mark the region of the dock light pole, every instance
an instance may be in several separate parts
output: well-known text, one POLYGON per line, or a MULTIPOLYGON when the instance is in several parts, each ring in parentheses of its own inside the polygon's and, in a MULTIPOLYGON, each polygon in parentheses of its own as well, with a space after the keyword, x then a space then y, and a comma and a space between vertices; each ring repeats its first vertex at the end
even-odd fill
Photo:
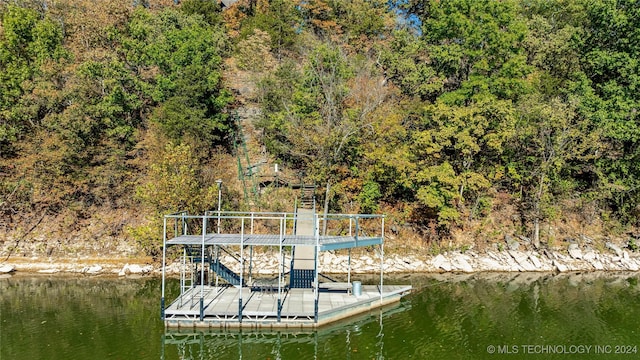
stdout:
POLYGON ((221 212, 221 194, 222 180, 217 178, 216 183, 218 187, 218 206, 217 211, 218 215, 217 224, 217 233, 220 234, 221 228, 220 220, 221 212))

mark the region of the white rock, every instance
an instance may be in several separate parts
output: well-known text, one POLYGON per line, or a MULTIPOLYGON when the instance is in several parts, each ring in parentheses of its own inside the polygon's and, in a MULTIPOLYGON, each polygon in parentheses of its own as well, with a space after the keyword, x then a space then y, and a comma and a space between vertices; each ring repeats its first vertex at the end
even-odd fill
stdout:
POLYGON ((56 268, 52 268, 50 269, 43 269, 38 271, 38 273, 48 274, 52 274, 60 272, 60 270, 56 268))
POLYGON ((553 260, 553 266, 560 272, 566 272, 568 271, 568 267, 564 264, 557 260, 553 260))
POLYGON ((521 269, 527 271, 535 271, 536 269, 535 265, 528 260, 528 255, 521 252, 515 251, 510 250, 509 252, 508 250, 509 255, 514 259, 519 266, 514 268, 519 270, 521 269))
POLYGON ((0 273, 3 274, 10 273, 14 271, 15 270, 15 266, 9 264, 5 264, 5 265, 0 266, 0 273))
POLYGON ((582 251, 581 250, 578 245, 579 244, 570 244, 568 248, 568 252, 571 257, 575 259, 582 259, 583 257, 582 251))
POLYGON ((618 246, 610 242, 606 242, 605 245, 605 247, 615 252, 618 257, 622 257, 623 256, 622 251, 618 246))
POLYGON ((500 263, 494 259, 489 257, 485 257, 480 259, 480 260, 483 265, 483 270, 488 271, 502 271, 507 269, 500 263))
POLYGON ((598 260, 594 260, 590 263, 594 268, 596 270, 604 270, 605 268, 605 266, 598 260))
POLYGON ((80 270, 81 273, 94 274, 96 274, 102 271, 102 267, 99 265, 92 265, 94 266, 89 266, 85 267, 80 270))
POLYGON ((626 267, 628 270, 633 271, 638 271, 639 269, 638 264, 634 261, 629 260, 631 259, 623 259, 622 261, 622 265, 626 267))
POLYGON ((153 271, 153 267, 154 266, 150 265, 141 266, 137 264, 126 264, 123 268, 119 274, 125 274, 123 275, 134 274, 144 274, 149 273, 153 271))
POLYGON ((432 265, 437 269, 442 269, 445 271, 451 271, 452 267, 450 262, 444 255, 440 254, 439 253, 432 261, 432 265))
POLYGON ((590 262, 592 262, 597 259, 598 256, 596 252, 592 250, 589 250, 583 254, 583 260, 590 262))
POLYGON ((464 256, 465 255, 459 255, 457 256, 451 260, 451 265, 461 271, 466 272, 472 272, 474 271, 472 267, 464 256))
POLYGON ((538 257, 533 254, 529 254, 529 259, 536 269, 537 270, 542 270, 543 266, 541 262, 538 258, 538 257))

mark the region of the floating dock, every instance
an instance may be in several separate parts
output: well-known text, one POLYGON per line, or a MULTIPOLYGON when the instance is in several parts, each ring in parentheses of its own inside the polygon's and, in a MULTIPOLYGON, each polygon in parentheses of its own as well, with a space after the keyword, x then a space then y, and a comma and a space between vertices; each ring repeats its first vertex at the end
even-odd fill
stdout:
MULTIPOLYGON (((329 341, 336 340, 343 343, 350 349, 350 336, 354 331, 358 332, 362 329, 369 326, 378 330, 377 353, 384 354, 385 340, 391 338, 384 335, 384 325, 388 318, 405 311, 410 308, 409 302, 399 302, 315 329, 227 329, 199 329, 187 328, 183 329, 167 328, 162 336, 162 346, 161 359, 165 359, 165 353, 177 352, 181 359, 209 358, 205 355, 214 353, 222 358, 235 356, 239 359, 255 357, 262 349, 263 353, 271 354, 274 359, 286 358, 289 352, 285 349, 292 345, 296 347, 303 346, 308 351, 312 351, 315 359, 321 358, 325 352, 322 345, 329 341)), ((351 351, 358 349, 356 344, 351 351)))
POLYGON ((410 285, 384 285, 383 269, 384 259, 384 215, 344 214, 318 215, 311 209, 300 209, 294 213, 234 212, 209 212, 203 215, 190 215, 184 212, 164 216, 163 269, 166 264, 168 251, 175 256, 176 252, 181 252, 182 268, 180 279, 180 295, 165 307, 165 287, 166 275, 163 270, 161 310, 165 326, 173 328, 314 328, 396 302, 412 290, 410 285), (359 247, 373 247, 380 257, 380 278, 377 284, 363 284, 351 277, 351 250, 359 247), (318 272, 318 254, 323 251, 348 251, 349 269, 346 282, 338 282, 318 272), (270 253, 277 258, 278 272, 273 278, 255 277, 254 256, 257 250, 262 258, 270 253))

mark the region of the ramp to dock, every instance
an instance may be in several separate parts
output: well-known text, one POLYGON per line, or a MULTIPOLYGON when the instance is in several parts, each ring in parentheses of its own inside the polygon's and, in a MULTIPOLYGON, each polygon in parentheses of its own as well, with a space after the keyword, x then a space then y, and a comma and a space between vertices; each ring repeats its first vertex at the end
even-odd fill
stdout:
MULTIPOLYGON (((298 245, 293 247, 293 255, 290 276, 290 288, 312 288, 315 274, 316 248, 315 246, 298 245)), ((314 210, 303 208, 297 210, 296 231, 296 235, 315 236, 314 210)))

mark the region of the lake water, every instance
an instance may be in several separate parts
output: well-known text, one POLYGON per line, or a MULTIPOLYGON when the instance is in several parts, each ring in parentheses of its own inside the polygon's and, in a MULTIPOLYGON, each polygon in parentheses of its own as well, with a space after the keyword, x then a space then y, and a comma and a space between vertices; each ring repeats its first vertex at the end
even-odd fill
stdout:
MULTIPOLYGON (((166 331, 159 317, 160 280, 156 278, 129 279, 108 277, 29 277, 21 275, 0 279, 0 360, 39 359, 398 359, 640 359, 640 299, 639 274, 522 274, 426 275, 389 278, 388 283, 411 283, 416 290, 399 304, 315 331, 299 332, 238 332, 166 331)), ((178 283, 171 281, 168 291, 175 296, 178 283)))

